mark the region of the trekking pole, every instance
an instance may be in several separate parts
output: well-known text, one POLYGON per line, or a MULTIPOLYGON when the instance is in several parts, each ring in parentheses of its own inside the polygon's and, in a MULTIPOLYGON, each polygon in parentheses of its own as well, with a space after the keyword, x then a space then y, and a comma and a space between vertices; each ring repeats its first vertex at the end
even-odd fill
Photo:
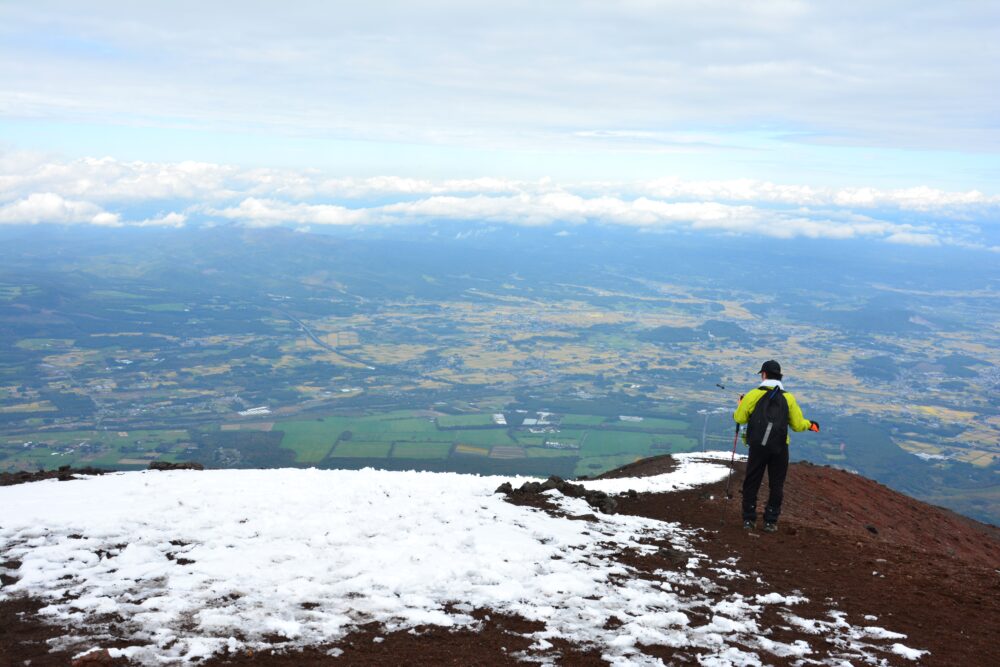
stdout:
MULTIPOLYGON (((741 425, 737 424, 735 430, 733 447, 727 480, 726 484, 725 497, 727 501, 732 498, 731 487, 731 480, 735 462, 735 454, 741 425)), ((728 503, 720 503, 720 509, 719 520, 720 528, 725 525, 725 520, 728 503)), ((744 395, 739 395, 739 401, 742 401, 744 395)))
POLYGON ((725 494, 727 500, 733 497, 730 490, 731 481, 735 459, 735 454, 741 425, 737 424, 735 430, 731 461, 728 474, 725 494))
MULTIPOLYGON (((726 500, 731 499, 732 495, 730 490, 732 474, 734 469, 735 455, 740 429, 740 424, 737 423, 735 429, 733 446, 729 470, 726 487, 726 500)), ((742 401, 744 395, 740 395, 739 401, 742 401)))

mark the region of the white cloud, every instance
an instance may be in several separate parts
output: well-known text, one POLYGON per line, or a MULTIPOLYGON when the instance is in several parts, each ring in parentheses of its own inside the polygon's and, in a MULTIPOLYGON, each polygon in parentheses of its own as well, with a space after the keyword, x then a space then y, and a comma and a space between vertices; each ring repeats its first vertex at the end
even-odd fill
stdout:
POLYGON ((895 208, 901 210, 949 212, 964 209, 982 209, 986 207, 1000 207, 1000 196, 985 194, 977 190, 957 192, 923 186, 897 189, 882 189, 870 187, 850 188, 820 188, 803 185, 779 184, 751 179, 739 179, 719 181, 687 181, 677 178, 664 178, 641 183, 638 187, 640 191, 664 198, 699 198, 726 201, 762 202, 803 206, 831 205, 865 209, 895 208))
POLYGON ((531 198, 544 197, 542 209, 560 211, 570 220, 592 216, 603 197, 612 209, 619 206, 616 199, 626 195, 638 201, 632 213, 639 225, 645 200, 678 203, 768 204, 807 207, 824 206, 847 210, 893 209, 935 214, 963 219, 970 213, 1000 209, 1000 197, 976 190, 950 191, 924 186, 896 189, 882 189, 870 187, 832 189, 751 179, 712 180, 686 180, 675 177, 633 182, 554 183, 550 178, 530 181, 491 177, 439 180, 388 175, 362 178, 333 178, 314 170, 245 169, 234 166, 190 161, 167 163, 116 160, 108 157, 55 162, 33 154, 0 154, 0 203, 40 193, 53 193, 68 199, 100 203, 127 203, 180 200, 195 203, 225 203, 246 198, 309 202, 318 199, 410 198, 430 197, 421 207, 430 213, 435 206, 444 205, 446 217, 459 217, 462 206, 473 212, 483 204, 489 216, 489 204, 477 197, 508 196, 501 215, 508 216, 516 200, 524 201, 526 217, 532 214, 531 198), (584 195, 590 199, 586 212, 578 208, 584 195))
POLYGON ((250 177, 235 167, 197 162, 155 163, 136 161, 120 161, 109 157, 99 158, 85 158, 67 162, 41 161, 31 156, 21 156, 21 169, 15 163, 0 163, 5 172, 0 175, 0 200, 26 192, 54 192, 66 197, 85 198, 92 201, 132 201, 231 197, 233 193, 230 186, 265 182, 263 176, 250 177))
POLYGON ((119 224, 117 215, 106 212, 91 202, 76 200, 68 200, 57 194, 49 192, 34 193, 0 207, 0 224, 31 224, 50 223, 63 224, 86 223, 98 225, 113 226, 119 224))
POLYGON ((411 201, 362 208, 284 202, 279 200, 249 198, 232 207, 206 210, 208 214, 253 226, 289 225, 298 227, 308 225, 416 224, 441 221, 466 221, 476 224, 496 223, 531 226, 599 224, 628 226, 648 230, 681 229, 768 236, 785 239, 800 237, 839 239, 862 238, 892 238, 895 242, 927 245, 938 239, 932 233, 914 231, 914 227, 857 216, 842 220, 820 217, 814 218, 742 205, 737 206, 713 202, 666 202, 643 198, 628 200, 604 196, 589 198, 564 192, 535 195, 521 194, 513 197, 469 196, 433 196, 411 201))
POLYGON ((919 233, 900 231, 902 232, 896 232, 888 236, 885 240, 891 243, 919 246, 936 246, 941 245, 941 240, 935 235, 924 233, 919 233))
POLYGON ((143 227, 182 227, 188 219, 186 215, 175 212, 166 213, 155 217, 136 221, 124 219, 120 213, 110 212, 89 201, 68 199, 54 193, 32 193, 26 197, 0 206, 0 224, 18 225, 55 224, 89 224, 97 226, 112 227, 134 226, 143 227))
POLYGON ((395 176, 378 176, 365 178, 330 179, 317 181, 308 185, 304 183, 302 191, 313 195, 322 194, 352 198, 386 194, 434 194, 457 193, 510 193, 546 186, 544 181, 532 183, 521 181, 489 177, 469 179, 447 179, 439 181, 395 176))
POLYGON ((626 226, 646 230, 676 229, 790 238, 871 238, 912 245, 950 244, 984 248, 995 244, 992 220, 1000 211, 1000 197, 977 191, 956 192, 923 186, 899 189, 857 188, 836 189, 749 179, 705 181, 664 178, 651 181, 560 183, 547 179, 526 181, 489 177, 457 180, 402 177, 332 178, 322 172, 269 169, 250 169, 207 163, 151 163, 100 158, 59 162, 37 156, 0 153, 0 224, 44 223, 174 227, 223 221, 255 226, 287 225, 293 227, 417 224, 438 221, 462 221, 474 226, 501 223, 532 226, 601 224, 626 226))
POLYGON ((508 193, 545 187, 546 181, 525 182, 499 178, 449 179, 439 181, 397 176, 379 176, 363 178, 332 178, 312 170, 245 169, 234 166, 191 161, 165 162, 123 161, 108 157, 58 161, 36 154, 22 153, 0 153, 0 200, 15 198, 31 192, 52 192, 65 196, 99 202, 127 202, 157 200, 183 200, 222 201, 243 195, 274 196, 289 199, 305 199, 323 196, 354 198, 387 195, 461 193, 508 193))
POLYGON ((236 206, 220 209, 207 209, 208 214, 245 223, 251 226, 262 227, 290 224, 297 225, 313 224, 322 225, 357 225, 371 220, 364 209, 355 210, 333 205, 321 205, 299 204, 270 199, 246 198, 236 206))
POLYGON ((1000 196, 988 196, 977 190, 962 192, 949 192, 924 186, 902 189, 880 190, 872 188, 860 188, 837 190, 831 201, 839 205, 872 207, 887 206, 896 206, 902 209, 926 211, 966 207, 984 206, 1000 204, 1000 196))
POLYGON ((760 215, 750 206, 733 206, 712 202, 672 203, 642 198, 628 200, 606 196, 587 197, 563 191, 538 194, 523 193, 510 197, 478 195, 465 197, 451 196, 434 196, 414 201, 387 205, 372 210, 378 213, 375 219, 438 220, 461 220, 495 222, 533 226, 542 226, 556 223, 581 224, 591 222, 639 227, 658 227, 691 223, 709 228, 741 228, 760 215))
POLYGON ((133 226, 144 227, 166 227, 179 228, 184 226, 187 220, 187 216, 183 214, 175 212, 171 212, 166 214, 132 223, 133 226))

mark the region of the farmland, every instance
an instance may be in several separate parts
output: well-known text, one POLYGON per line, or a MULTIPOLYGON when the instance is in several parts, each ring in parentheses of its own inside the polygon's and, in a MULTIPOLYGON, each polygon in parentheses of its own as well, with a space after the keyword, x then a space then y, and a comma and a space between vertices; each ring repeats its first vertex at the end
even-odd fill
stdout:
POLYGON ((168 430, 100 431, 51 431, 18 436, 0 436, 0 448, 7 455, 3 462, 21 469, 52 468, 64 465, 124 468, 147 467, 149 462, 156 460, 171 461, 183 460, 193 449, 187 430, 168 430))
MULTIPOLYGON (((593 474, 648 455, 693 450, 698 444, 681 420, 611 421, 597 416, 573 415, 573 422, 592 421, 593 427, 563 430, 558 423, 565 417, 545 412, 545 426, 515 427, 494 424, 493 413, 459 415, 435 414, 424 411, 397 411, 352 417, 332 416, 262 423, 248 421, 192 430, 113 432, 90 431, 37 433, 3 439, 0 445, 18 451, 23 467, 51 464, 67 465, 144 466, 154 460, 174 461, 179 456, 209 465, 282 465, 338 467, 347 460, 391 461, 395 467, 425 468, 428 461, 443 462, 452 457, 473 456, 504 460, 506 468, 517 469, 517 461, 522 459, 529 469, 536 466, 527 459, 557 458, 575 462, 580 474, 593 474), (460 429, 453 426, 489 423, 488 427, 460 429), (262 440, 269 449, 260 450, 262 440)), ((525 421, 528 411, 510 413, 512 421, 525 421)), ((540 414, 532 412, 528 420, 537 423, 540 414)))
MULTIPOLYGON (((724 262, 722 248, 686 247, 685 240, 617 235, 609 244, 575 244, 527 229, 488 241, 409 239, 405 242, 255 230, 200 230, 197 243, 184 233, 145 232, 130 239, 85 230, 0 244, 0 471, 79 464, 134 469, 154 460, 194 459, 215 467, 290 465, 332 467, 375 466, 524 474, 588 475, 652 454, 732 446, 731 411, 763 359, 779 358, 808 417, 823 422, 823 433, 793 436, 793 456, 854 469, 894 486, 1000 518, 1000 508, 981 511, 1000 467, 1000 315, 995 306, 995 266, 958 263, 907 272, 905 282, 870 256, 847 282, 811 269, 824 263, 822 246, 777 261, 789 275, 812 277, 762 288, 745 283, 747 272, 773 268, 743 245, 727 247, 743 259, 724 262)), ((925 268, 919 256, 897 260, 925 268)))

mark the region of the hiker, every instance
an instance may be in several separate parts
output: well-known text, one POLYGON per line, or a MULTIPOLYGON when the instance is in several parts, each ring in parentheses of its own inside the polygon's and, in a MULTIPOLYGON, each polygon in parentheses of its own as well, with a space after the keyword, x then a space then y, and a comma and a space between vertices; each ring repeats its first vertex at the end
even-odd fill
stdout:
POLYGON ((783 498, 783 488, 789 461, 789 429, 798 432, 808 430, 819 432, 819 424, 814 421, 806 420, 794 396, 783 389, 781 367, 777 361, 770 360, 763 363, 758 373, 762 380, 761 385, 743 396, 734 415, 737 424, 747 424, 744 434, 744 442, 750 448, 742 490, 742 513, 745 530, 754 530, 757 518, 757 495, 766 468, 770 491, 764 513, 764 531, 775 532, 783 498))

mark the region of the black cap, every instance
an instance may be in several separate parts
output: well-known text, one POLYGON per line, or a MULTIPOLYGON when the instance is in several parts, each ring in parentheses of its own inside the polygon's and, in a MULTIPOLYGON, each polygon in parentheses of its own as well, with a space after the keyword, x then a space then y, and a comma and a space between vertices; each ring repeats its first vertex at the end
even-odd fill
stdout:
POLYGON ((781 378, 781 368, 779 363, 774 360, 768 360, 762 364, 761 369, 756 373, 767 373, 768 377, 775 378, 781 378))

